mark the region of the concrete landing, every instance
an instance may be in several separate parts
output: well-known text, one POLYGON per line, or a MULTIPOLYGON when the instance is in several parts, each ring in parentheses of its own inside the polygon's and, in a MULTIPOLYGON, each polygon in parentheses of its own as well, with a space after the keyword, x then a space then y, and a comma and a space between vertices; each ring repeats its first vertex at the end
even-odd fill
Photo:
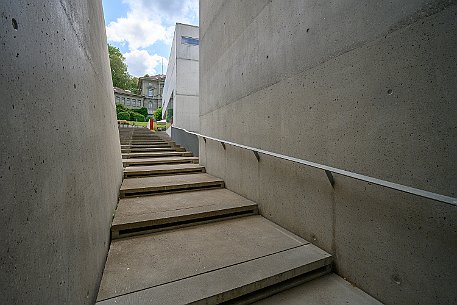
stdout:
POLYGON ((159 193, 181 191, 210 188, 220 188, 224 187, 224 181, 221 179, 205 173, 201 173, 197 174, 188 174, 168 176, 145 177, 124 179, 120 189, 120 197, 123 198, 130 196, 153 195, 159 193))
POLYGON ((305 304, 310 305, 345 305, 349 304, 354 305, 381 305, 383 304, 361 290, 353 286, 348 282, 344 280, 336 274, 330 274, 282 292, 268 298, 259 301, 251 304, 260 305, 275 305, 279 304, 290 305, 301 305, 305 304))
POLYGON ((199 301, 206 304, 217 304, 241 296, 299 275, 319 270, 329 272, 327 267, 331 262, 330 255, 260 216, 250 216, 230 220, 217 222, 170 231, 113 241, 110 248, 97 300, 100 304, 186 304, 199 301))
POLYGON ((176 152, 170 151, 172 152, 150 152, 132 153, 128 153, 122 154, 122 158, 124 159, 135 158, 148 158, 159 157, 178 156, 186 156, 191 157, 193 153, 189 152, 176 152))
POLYGON ((161 164, 182 163, 198 163, 199 160, 198 157, 162 157, 160 158, 145 158, 123 159, 122 161, 125 167, 126 166, 131 166, 150 165, 161 164))
POLYGON ((172 227, 194 224, 198 222, 217 220, 227 217, 236 217, 257 214, 257 204, 238 195, 226 189, 214 189, 191 192, 122 199, 119 202, 112 225, 111 231, 113 239, 134 235, 143 234, 172 227))
POLYGON ((155 175, 162 175, 179 174, 201 172, 205 172, 205 167, 201 165, 192 163, 180 163, 182 164, 176 163, 178 164, 168 164, 145 166, 132 166, 124 168, 124 177, 155 175))

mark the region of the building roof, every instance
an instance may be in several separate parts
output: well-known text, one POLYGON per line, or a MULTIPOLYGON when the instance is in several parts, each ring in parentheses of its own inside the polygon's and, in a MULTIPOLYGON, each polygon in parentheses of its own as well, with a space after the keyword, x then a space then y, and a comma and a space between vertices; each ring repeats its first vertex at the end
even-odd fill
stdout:
POLYGON ((155 81, 157 80, 164 81, 166 77, 166 75, 158 74, 160 75, 149 76, 141 77, 139 78, 139 82, 144 81, 142 80, 149 81, 155 81))
POLYGON ((128 90, 120 89, 122 88, 113 87, 114 93, 119 94, 130 96, 141 98, 145 97, 142 95, 135 94, 128 90))

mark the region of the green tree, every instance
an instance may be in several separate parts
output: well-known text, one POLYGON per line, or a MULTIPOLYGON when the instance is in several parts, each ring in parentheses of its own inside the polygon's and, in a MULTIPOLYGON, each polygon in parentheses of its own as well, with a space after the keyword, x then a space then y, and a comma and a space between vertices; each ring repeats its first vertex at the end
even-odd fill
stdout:
POLYGON ((148 111, 147 108, 143 107, 139 109, 134 110, 138 113, 141 114, 146 117, 148 115, 148 111))
POLYGON ((108 44, 108 49, 110 62, 111 72, 112 76, 113 86, 123 89, 127 89, 131 78, 127 71, 127 66, 125 63, 125 58, 122 54, 119 49, 115 47, 108 44))
POLYGON ((162 118, 162 107, 158 107, 153 113, 154 119, 156 121, 160 121, 162 118))
POLYGON ((130 78, 127 84, 127 90, 129 90, 135 94, 139 94, 140 92, 139 88, 138 87, 138 78, 136 77, 130 77, 130 78))

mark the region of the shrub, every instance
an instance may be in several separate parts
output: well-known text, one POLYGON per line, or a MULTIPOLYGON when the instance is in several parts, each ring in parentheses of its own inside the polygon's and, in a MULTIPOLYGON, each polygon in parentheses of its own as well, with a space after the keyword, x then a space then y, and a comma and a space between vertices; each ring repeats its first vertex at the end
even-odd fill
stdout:
POLYGON ((160 121, 162 118, 162 107, 158 107, 153 113, 153 114, 155 121, 160 121))
POLYGON ((131 121, 144 122, 144 116, 141 114, 135 112, 131 112, 130 115, 130 119, 131 121))
POLYGON ((145 118, 148 114, 148 112, 147 108, 143 107, 134 111, 144 116, 145 118))
POLYGON ((130 120, 130 114, 127 112, 120 112, 118 113, 117 114, 117 119, 120 120, 130 120))

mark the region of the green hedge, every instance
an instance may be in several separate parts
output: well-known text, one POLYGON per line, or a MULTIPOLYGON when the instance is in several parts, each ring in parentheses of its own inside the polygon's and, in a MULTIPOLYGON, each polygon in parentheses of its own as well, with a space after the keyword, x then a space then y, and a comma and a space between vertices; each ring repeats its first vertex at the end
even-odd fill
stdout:
POLYGON ((133 121, 144 122, 145 119, 143 115, 140 114, 135 112, 131 112, 130 115, 130 120, 133 121))
POLYGON ((129 112, 121 112, 117 113, 117 119, 120 120, 130 120, 130 116, 131 117, 129 112))

